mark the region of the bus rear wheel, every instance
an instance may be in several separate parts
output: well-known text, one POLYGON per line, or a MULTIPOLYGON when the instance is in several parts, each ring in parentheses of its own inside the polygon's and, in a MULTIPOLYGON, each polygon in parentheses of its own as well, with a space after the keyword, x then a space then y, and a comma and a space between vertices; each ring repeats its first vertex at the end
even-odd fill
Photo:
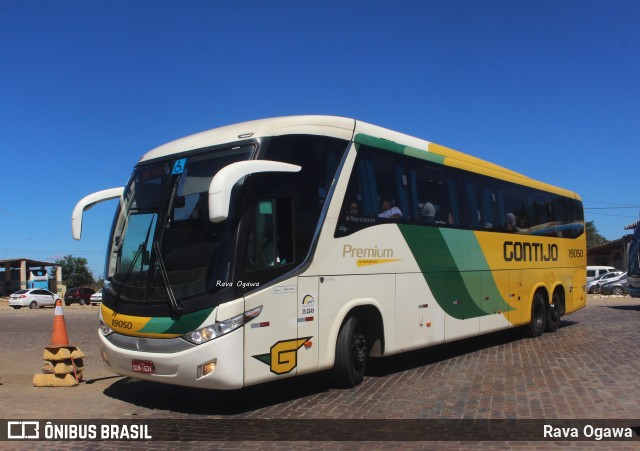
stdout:
POLYGON ((531 311, 531 319, 525 330, 527 336, 532 338, 540 336, 545 331, 547 315, 546 303, 543 296, 539 291, 533 296, 531 311))
POLYGON ((560 320, 560 316, 558 310, 554 304, 548 305, 547 312, 546 323, 545 328, 545 332, 556 332, 558 328, 560 320))
POLYGON ((360 317, 354 316, 350 316, 342 326, 337 339, 336 348, 335 362, 332 376, 335 383, 344 387, 353 387, 359 385, 363 380, 368 360, 369 346, 360 317))
POLYGON ((553 296, 552 300, 552 304, 547 307, 547 312, 546 321, 545 332, 556 332, 558 329, 561 315, 564 313, 564 301, 563 297, 560 292, 556 291, 553 296))

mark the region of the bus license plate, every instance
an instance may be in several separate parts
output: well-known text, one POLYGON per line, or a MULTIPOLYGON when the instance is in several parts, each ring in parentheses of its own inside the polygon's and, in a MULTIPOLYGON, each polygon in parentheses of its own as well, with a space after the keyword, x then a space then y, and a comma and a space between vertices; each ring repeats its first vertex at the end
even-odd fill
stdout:
POLYGON ((132 360, 132 371, 140 373, 152 374, 154 370, 154 365, 152 361, 140 360, 132 360))

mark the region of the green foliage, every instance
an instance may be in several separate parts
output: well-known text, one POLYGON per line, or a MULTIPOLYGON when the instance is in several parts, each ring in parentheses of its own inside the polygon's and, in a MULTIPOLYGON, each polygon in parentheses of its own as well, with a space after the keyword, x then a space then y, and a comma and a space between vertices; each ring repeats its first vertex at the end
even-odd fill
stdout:
POLYGON ((67 255, 62 259, 56 260, 56 264, 62 267, 62 281, 68 288, 88 286, 92 285, 95 281, 92 272, 88 267, 88 263, 86 259, 81 257, 74 257, 71 255, 67 255))
POLYGON ((598 232, 597 228, 594 223, 594 221, 590 221, 585 223, 586 232, 587 238, 587 249, 588 249, 605 244, 609 241, 598 232))

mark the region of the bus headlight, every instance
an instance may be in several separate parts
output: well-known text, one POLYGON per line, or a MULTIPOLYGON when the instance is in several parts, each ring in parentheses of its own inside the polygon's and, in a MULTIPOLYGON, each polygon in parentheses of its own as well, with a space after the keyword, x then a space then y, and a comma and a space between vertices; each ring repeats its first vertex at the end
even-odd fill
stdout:
POLYGON ((202 344, 229 333, 237 329, 261 314, 262 306, 256 308, 239 315, 235 316, 223 321, 214 323, 213 325, 207 326, 188 333, 183 336, 183 338, 192 343, 197 345, 202 344))

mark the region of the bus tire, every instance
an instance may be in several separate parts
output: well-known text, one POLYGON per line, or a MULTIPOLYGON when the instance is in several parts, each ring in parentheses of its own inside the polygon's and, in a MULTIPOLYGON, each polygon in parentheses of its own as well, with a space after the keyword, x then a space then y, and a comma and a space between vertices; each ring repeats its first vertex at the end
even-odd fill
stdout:
POLYGON ((341 327, 336 344, 335 362, 332 376, 335 383, 340 386, 347 387, 353 387, 359 385, 363 380, 367 365, 369 348, 367 338, 361 323, 361 319, 357 316, 350 316, 341 327))
MULTIPOLYGON (((553 300, 553 304, 555 305, 558 312, 559 317, 565 316, 566 310, 565 298, 564 293, 555 292, 553 300)), ((596 291, 599 292, 599 289, 596 291)))
POLYGON ((564 302, 563 297, 560 292, 557 291, 553 293, 552 304, 547 307, 547 315, 546 319, 545 332, 556 332, 559 326, 561 315, 561 311, 564 311, 564 302))
POLYGON ((545 331, 547 315, 546 303, 541 292, 536 292, 532 300, 531 313, 531 319, 525 330, 527 337, 534 338, 540 336, 545 331))
POLYGON ((545 328, 545 332, 556 332, 558 328, 560 321, 560 316, 557 308, 554 304, 548 305, 547 311, 545 328))

